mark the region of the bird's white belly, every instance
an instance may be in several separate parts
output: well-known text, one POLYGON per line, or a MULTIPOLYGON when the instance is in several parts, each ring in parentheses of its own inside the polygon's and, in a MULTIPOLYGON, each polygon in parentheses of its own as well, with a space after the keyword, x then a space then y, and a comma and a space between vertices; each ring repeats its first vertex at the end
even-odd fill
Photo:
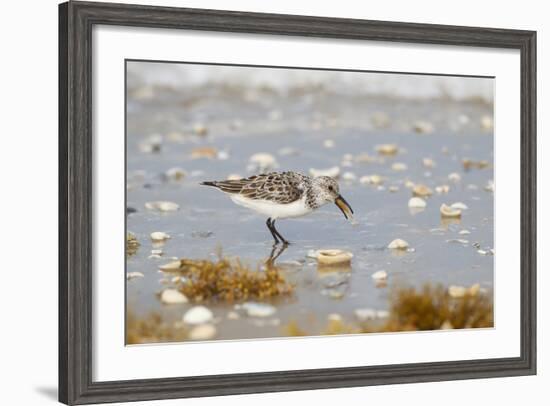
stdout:
POLYGON ((277 203, 267 200, 258 200, 247 198, 241 195, 235 194, 237 195, 230 195, 233 202, 241 206, 248 208, 273 219, 284 218, 299 217, 309 213, 313 210, 305 204, 305 198, 286 204, 277 203))

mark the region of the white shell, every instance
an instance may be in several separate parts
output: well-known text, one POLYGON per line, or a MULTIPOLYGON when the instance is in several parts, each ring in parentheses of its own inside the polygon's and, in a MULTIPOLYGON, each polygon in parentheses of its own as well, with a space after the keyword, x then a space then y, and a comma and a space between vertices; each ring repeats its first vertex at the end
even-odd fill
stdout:
POLYGON ((345 265, 350 264, 353 255, 351 252, 345 251, 338 249, 325 249, 323 250, 318 250, 316 253, 316 257, 319 265, 345 265))
POLYGON ((151 240, 154 241, 164 241, 167 239, 171 238, 170 235, 164 232, 156 231, 158 232, 152 232, 150 235, 151 240))
POLYGON ((310 175, 314 177, 327 176, 329 177, 336 178, 340 175, 340 169, 337 165, 333 167, 325 169, 320 169, 310 168, 309 171, 310 175))
POLYGON ((409 244, 407 241, 397 238, 399 239, 395 239, 389 243, 388 248, 391 249, 395 249, 406 250, 408 247, 409 249, 409 244))
POLYGON ((415 184, 412 191, 414 196, 423 197, 427 197, 432 196, 433 192, 430 188, 425 185, 421 184, 415 184))
POLYGON ((450 207, 454 209, 465 210, 469 209, 467 208, 469 207, 465 204, 461 202, 456 202, 452 204, 451 205, 450 207))
POLYGON ((188 301, 187 297, 182 293, 176 289, 165 289, 161 294, 160 299, 162 303, 167 304, 176 304, 187 303, 188 301))
POLYGON ((374 280, 379 281, 386 280, 388 276, 387 272, 383 270, 381 270, 372 274, 371 276, 374 280))
POLYGON ((211 310, 203 306, 195 306, 188 310, 184 315, 182 319, 184 323, 194 325, 198 324, 202 324, 210 322, 213 318, 213 314, 211 310))
POLYGON ((211 324, 202 324, 193 328, 189 333, 188 338, 191 340, 208 340, 213 338, 217 335, 217 330, 215 326, 211 324))
POLYGON ((419 197, 412 197, 408 202, 408 207, 411 208, 425 208, 427 205, 426 201, 423 199, 419 197))
POLYGON ((449 218, 457 218, 461 217, 462 211, 459 209, 453 208, 444 204, 443 203, 440 207, 440 212, 442 217, 449 218))
POLYGON ((271 316, 276 313, 276 308, 271 305, 263 303, 251 302, 245 302, 241 306, 246 312, 249 317, 267 317, 271 316))
POLYGON ((436 187, 435 190, 438 194, 445 194, 449 192, 450 188, 448 185, 441 185, 436 187))

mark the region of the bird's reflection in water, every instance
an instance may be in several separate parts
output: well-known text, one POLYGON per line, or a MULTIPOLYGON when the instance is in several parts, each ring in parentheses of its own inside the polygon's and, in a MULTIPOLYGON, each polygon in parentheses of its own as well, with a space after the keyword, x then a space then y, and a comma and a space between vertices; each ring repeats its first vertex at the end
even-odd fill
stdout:
POLYGON ((288 245, 286 244, 274 244, 272 247, 269 257, 266 261, 266 265, 270 267, 271 267, 275 266, 275 262, 280 255, 287 249, 288 245))

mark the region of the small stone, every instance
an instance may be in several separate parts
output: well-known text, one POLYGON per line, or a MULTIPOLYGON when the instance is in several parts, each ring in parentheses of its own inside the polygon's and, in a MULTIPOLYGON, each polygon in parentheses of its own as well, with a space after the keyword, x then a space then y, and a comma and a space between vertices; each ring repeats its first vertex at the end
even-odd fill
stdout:
POLYGON ((396 155, 398 151, 398 146, 395 144, 382 144, 376 146, 375 149, 380 155, 385 155, 387 156, 396 155))
POLYGON ((177 260, 178 261, 173 261, 169 263, 158 266, 161 271, 169 272, 178 271, 181 267, 181 261, 177 260))
POLYGON ((461 202, 456 202, 452 204, 451 205, 450 207, 454 209, 465 210, 469 209, 467 208, 469 207, 465 204, 461 202))
POLYGON ((165 212, 170 212, 179 210, 179 205, 176 203, 168 201, 152 201, 154 202, 149 202, 145 203, 145 207, 150 210, 155 210, 165 212))
POLYGON ((127 280, 137 279, 135 278, 140 278, 144 277, 144 274, 140 272, 129 272, 126 274, 127 280))
POLYGON ((195 327, 190 331, 188 336, 190 340, 208 340, 213 338, 217 335, 217 330, 215 326, 211 324, 202 324, 195 327))
POLYGON ((421 184, 416 184, 413 188, 412 192, 414 196, 421 197, 427 197, 432 196, 433 192, 430 188, 425 185, 421 184))
POLYGON ((440 207, 440 212, 442 217, 447 218, 460 218, 462 213, 463 212, 459 209, 453 208, 444 204, 443 203, 440 207))
POLYGON ((395 171, 406 171, 408 168, 406 164, 405 163, 397 162, 392 164, 391 169, 395 171))
POLYGON ((164 232, 156 231, 158 232, 152 232, 150 235, 151 240, 156 242, 163 241, 164 241, 171 238, 170 235, 164 232))
POLYGON ((455 172, 448 175, 448 179, 453 182, 459 182, 461 179, 461 175, 455 172))
POLYGON ((194 159, 200 159, 202 158, 213 159, 217 158, 218 154, 218 152, 216 148, 211 146, 204 146, 202 147, 198 147, 193 149, 191 153, 191 158, 194 159))
POLYGON ((433 132, 434 128, 433 124, 427 121, 423 120, 417 120, 413 125, 413 130, 418 133, 423 134, 428 134, 433 132))
POLYGON ((376 319, 376 310, 368 308, 363 308, 365 309, 355 309, 354 312, 355 317, 361 322, 363 322, 376 319))
POLYGON ((326 176, 334 178, 338 178, 340 174, 340 169, 337 165, 333 167, 325 169, 320 169, 310 168, 309 171, 310 175, 314 177, 326 176))
POLYGON ((407 241, 397 238, 399 239, 395 239, 389 243, 388 248, 390 249, 407 250, 405 249, 409 248, 409 244, 407 241))
POLYGON ((187 303, 188 301, 187 297, 182 293, 179 291, 175 289, 166 289, 162 291, 160 298, 161 302, 165 304, 178 304, 187 303))
POLYGON ((271 305, 263 303, 251 302, 246 302, 242 304, 242 307, 246 312, 249 317, 269 317, 276 313, 276 308, 271 305))
POLYGON ((213 320, 213 315, 212 311, 204 306, 194 306, 185 313, 182 319, 184 323, 194 325, 207 323, 213 320))
POLYGON ((413 198, 409 199, 408 206, 410 208, 425 208, 427 205, 426 201, 423 199, 419 197, 411 197, 413 198))
POLYGON ((386 280, 388 276, 387 272, 383 270, 381 270, 372 274, 371 276, 374 280, 379 281, 386 280))

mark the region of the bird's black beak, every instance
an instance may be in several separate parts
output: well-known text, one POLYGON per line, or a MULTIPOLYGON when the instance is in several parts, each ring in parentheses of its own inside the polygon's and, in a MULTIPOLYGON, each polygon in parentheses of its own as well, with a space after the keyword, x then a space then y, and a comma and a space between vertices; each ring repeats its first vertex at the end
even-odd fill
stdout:
POLYGON ((339 196, 335 199, 335 203, 342 212, 347 220, 350 216, 351 218, 353 214, 354 213, 352 209, 345 199, 340 195, 337 195, 339 196))

